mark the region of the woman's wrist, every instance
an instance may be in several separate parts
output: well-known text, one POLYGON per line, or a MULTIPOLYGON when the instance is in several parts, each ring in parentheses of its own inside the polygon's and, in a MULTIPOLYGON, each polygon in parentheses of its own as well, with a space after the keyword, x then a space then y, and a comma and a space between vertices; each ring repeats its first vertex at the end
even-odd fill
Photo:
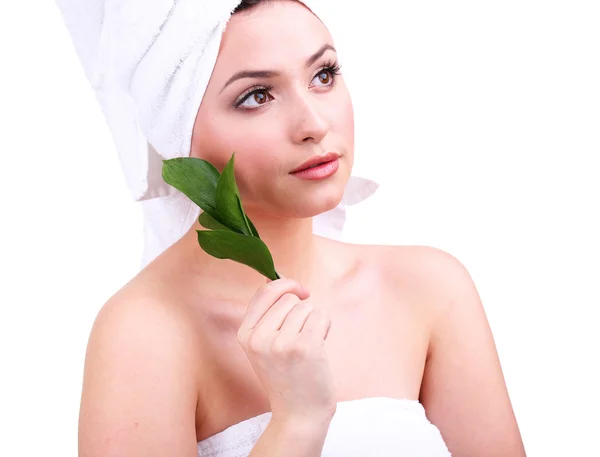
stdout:
POLYGON ((289 457, 316 457, 321 456, 331 420, 329 416, 315 414, 310 417, 289 415, 274 414, 265 430, 251 452, 250 457, 279 457, 283 455, 289 457))
POLYGON ((280 434, 284 435, 291 440, 302 440, 311 439, 323 440, 327 434, 334 413, 324 413, 324 414, 314 414, 309 416, 277 415, 272 416, 269 426, 277 429, 280 434))

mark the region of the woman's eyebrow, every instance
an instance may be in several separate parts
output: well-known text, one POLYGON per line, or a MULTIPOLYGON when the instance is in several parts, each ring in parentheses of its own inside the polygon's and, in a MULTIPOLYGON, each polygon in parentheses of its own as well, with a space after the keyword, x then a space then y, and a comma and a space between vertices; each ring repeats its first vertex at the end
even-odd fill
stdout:
MULTIPOLYGON (((245 78, 272 78, 277 76, 281 73, 271 70, 243 70, 234 74, 224 85, 220 92, 221 93, 232 83, 237 80, 245 78)), ((307 59, 305 66, 309 67, 315 63, 328 49, 336 52, 335 48, 329 44, 325 44, 307 59)))
POLYGON ((317 51, 307 59, 306 63, 306 67, 309 67, 315 63, 327 50, 331 50, 335 52, 336 52, 335 48, 331 45, 329 44, 325 44, 317 51))

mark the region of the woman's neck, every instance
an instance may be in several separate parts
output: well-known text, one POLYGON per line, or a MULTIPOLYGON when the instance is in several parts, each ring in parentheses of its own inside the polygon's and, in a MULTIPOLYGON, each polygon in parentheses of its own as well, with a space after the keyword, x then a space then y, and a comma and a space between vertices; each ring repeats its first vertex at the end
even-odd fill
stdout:
MULTIPOLYGON (((319 285, 319 266, 323 264, 323 253, 319 247, 319 239, 313 234, 312 225, 312 218, 292 219, 274 218, 248 214, 259 234, 261 239, 267 246, 273 257, 275 268, 280 276, 293 279, 308 288, 312 285, 319 285)), ((210 285, 218 289, 231 291, 234 296, 247 297, 250 290, 254 293, 267 279, 248 266, 229 260, 216 259, 204 252, 198 244, 196 230, 206 230, 197 221, 180 243, 185 251, 190 254, 187 258, 190 265, 190 271, 197 276, 200 283, 204 283, 203 279, 210 278, 210 285), (232 290, 232 278, 235 278, 235 290, 232 290)))

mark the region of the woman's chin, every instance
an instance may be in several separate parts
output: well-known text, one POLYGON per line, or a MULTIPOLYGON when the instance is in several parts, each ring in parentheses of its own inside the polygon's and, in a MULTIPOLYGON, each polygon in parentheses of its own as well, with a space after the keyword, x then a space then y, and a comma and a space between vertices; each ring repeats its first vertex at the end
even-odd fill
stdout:
POLYGON ((321 183, 313 188, 302 193, 302 208, 306 214, 300 217, 313 217, 317 215, 331 210, 338 206, 343 197, 345 189, 349 179, 349 174, 345 173, 340 173, 331 177, 332 179, 321 183))
POLYGON ((331 210, 335 208, 341 202, 344 192, 344 187, 338 186, 328 186, 328 188, 319 189, 319 191, 312 193, 308 192, 304 194, 302 199, 298 203, 297 210, 300 214, 296 217, 313 217, 331 210))

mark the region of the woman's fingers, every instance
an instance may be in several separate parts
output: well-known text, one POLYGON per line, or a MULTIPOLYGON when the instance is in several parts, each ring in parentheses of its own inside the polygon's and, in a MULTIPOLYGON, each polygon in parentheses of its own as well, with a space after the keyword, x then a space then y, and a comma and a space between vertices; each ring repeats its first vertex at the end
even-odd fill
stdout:
POLYGON ((328 313, 320 309, 314 309, 308 316, 301 332, 302 337, 317 341, 326 340, 331 326, 331 319, 328 313))
POLYGON ((278 279, 278 280, 270 282, 259 288, 250 301, 244 321, 247 329, 250 330, 256 326, 271 307, 285 294, 291 294, 296 295, 301 301, 309 297, 310 293, 294 280, 288 279, 278 279))
POLYGON ((273 304, 254 328, 273 334, 279 330, 280 330, 289 313, 300 303, 302 303, 298 297, 291 293, 285 293, 278 301, 273 304))
POLYGON ((303 301, 299 301, 287 315, 281 327, 281 332, 290 335, 295 335, 301 332, 307 319, 313 310, 313 306, 303 301))

